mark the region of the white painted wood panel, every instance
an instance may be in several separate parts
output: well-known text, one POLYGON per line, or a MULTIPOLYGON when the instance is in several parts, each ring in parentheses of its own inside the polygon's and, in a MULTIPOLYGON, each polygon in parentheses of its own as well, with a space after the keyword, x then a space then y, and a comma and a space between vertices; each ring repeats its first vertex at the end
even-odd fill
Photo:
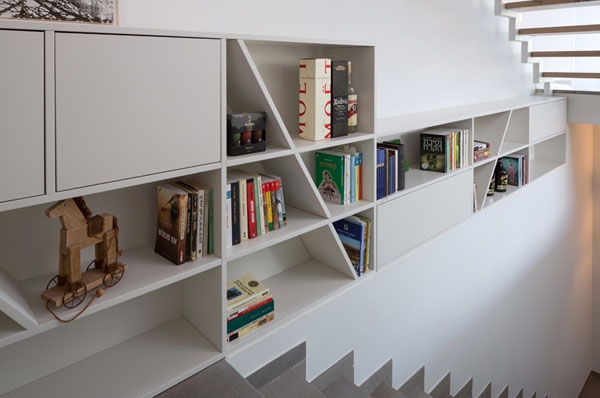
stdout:
POLYGON ((0 180, 0 202, 44 194, 44 46, 44 32, 12 31, 0 31, 0 53, 2 57, 0 64, 0 180))
POLYGON ((566 100, 563 100, 534 106, 530 106, 529 124, 530 138, 530 142, 535 142, 566 130, 567 124, 566 120, 567 114, 566 110, 567 106, 566 100))
POLYGON ((220 106, 220 41, 214 40, 183 38, 57 33, 56 38, 56 98, 57 190, 64 190, 197 166, 219 161, 221 117, 220 106))
POLYGON ((472 191, 473 177, 472 168, 457 175, 384 204, 378 208, 377 217, 377 260, 380 267, 414 247, 425 242, 450 227, 469 217, 472 213, 472 191))

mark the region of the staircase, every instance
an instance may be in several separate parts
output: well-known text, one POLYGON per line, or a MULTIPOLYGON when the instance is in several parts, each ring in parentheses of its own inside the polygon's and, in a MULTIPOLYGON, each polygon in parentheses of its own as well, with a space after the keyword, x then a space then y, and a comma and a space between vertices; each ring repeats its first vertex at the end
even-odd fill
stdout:
POLYGON ((596 22, 600 22, 600 0, 547 0, 513 1, 495 0, 495 14, 509 18, 509 39, 521 42, 522 62, 532 63, 534 67, 534 83, 543 87, 545 95, 550 95, 553 90, 559 89, 569 91, 587 91, 600 92, 600 23, 584 24, 576 24, 578 20, 587 20, 596 15, 596 22), (537 25, 547 23, 547 25, 534 27, 528 25, 537 25), (571 24, 565 24, 565 22, 576 22, 571 24), (588 7, 584 11, 581 7, 588 7))
MULTIPOLYGON (((224 359, 209 367, 159 395, 158 398, 321 398, 493 398, 491 382, 477 395, 473 395, 473 379, 469 380, 455 395, 451 395, 450 387, 451 377, 450 373, 446 374, 431 391, 425 392, 425 368, 421 367, 398 388, 392 388, 393 369, 391 359, 373 373, 371 377, 360 385, 355 384, 353 375, 354 357, 352 352, 343 357, 311 382, 306 382, 305 359, 306 347, 304 342, 245 378, 241 375, 224 359)), ((522 390, 509 396, 509 389, 507 385, 496 398, 525 398, 522 390)), ((535 392, 530 398, 536 398, 535 392)))

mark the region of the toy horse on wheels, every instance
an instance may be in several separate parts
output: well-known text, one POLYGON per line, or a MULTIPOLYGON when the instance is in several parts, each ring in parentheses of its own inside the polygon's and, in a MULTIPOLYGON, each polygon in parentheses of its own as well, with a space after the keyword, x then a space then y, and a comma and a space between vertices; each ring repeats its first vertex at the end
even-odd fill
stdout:
MULTIPOLYGON (((46 215, 53 219, 59 217, 62 227, 60 231, 59 266, 59 273, 51 279, 41 297, 47 302, 46 307, 56 318, 60 320, 49 307, 50 303, 57 307, 75 308, 83 302, 88 292, 102 285, 109 287, 113 286, 120 281, 126 269, 125 265, 117 261, 120 252, 118 246, 118 226, 116 217, 109 214, 93 215, 82 197, 61 200, 46 210, 46 215), (81 250, 95 244, 95 259, 91 262, 86 271, 82 273, 80 260, 81 250)), ((99 289, 91 300, 103 294, 103 289, 99 289)), ((86 306, 77 316, 88 307, 91 301, 86 306)))

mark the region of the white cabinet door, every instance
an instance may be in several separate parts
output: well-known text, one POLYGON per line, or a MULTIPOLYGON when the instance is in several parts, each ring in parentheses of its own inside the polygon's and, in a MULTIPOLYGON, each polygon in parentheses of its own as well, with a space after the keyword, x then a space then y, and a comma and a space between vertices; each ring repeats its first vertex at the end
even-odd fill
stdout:
POLYGON ((44 150, 44 36, 42 32, 0 30, 0 188, 0 202, 44 194, 44 167, 45 163, 44 150))
POLYGON ((57 33, 55 50, 56 64, 56 147, 57 187, 58 191, 174 170, 182 169, 220 161, 220 89, 220 40, 186 38, 88 34, 57 33))
POLYGON ((566 130, 567 122, 567 102, 563 98, 563 100, 551 102, 530 107, 529 127, 530 131, 530 142, 534 143, 542 139, 549 137, 566 130))
POLYGON ((472 214, 473 202, 473 174, 471 169, 383 204, 377 209, 377 265, 382 266, 414 247, 428 240, 454 225, 466 219, 472 214))

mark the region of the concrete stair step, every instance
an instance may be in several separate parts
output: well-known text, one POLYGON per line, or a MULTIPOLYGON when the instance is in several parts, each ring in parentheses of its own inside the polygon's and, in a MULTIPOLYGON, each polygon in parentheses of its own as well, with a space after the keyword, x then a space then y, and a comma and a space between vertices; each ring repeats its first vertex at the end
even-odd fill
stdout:
POLYGON ((498 398, 509 398, 509 395, 508 386, 505 386, 504 390, 498 395, 498 398))
POLYGON ((330 384, 325 388, 321 392, 328 398, 371 398, 371 396, 362 390, 348 379, 342 376, 330 384))
POLYGON ((378 387, 373 390, 370 395, 374 398, 407 398, 406 395, 395 389, 386 383, 381 383, 378 387))
POLYGON ((450 373, 447 373, 429 393, 432 397, 437 398, 454 398, 450 393, 450 377, 451 379, 450 373))
POLYGON ((491 398, 491 382, 486 385, 486 386, 478 396, 478 398, 491 398))
POLYGON ((163 398, 211 397, 233 397, 256 398, 263 398, 263 395, 258 391, 243 377, 225 360, 221 360, 160 394, 156 397, 163 398))
POLYGON ((455 395, 454 398, 473 398, 473 380, 471 377, 464 385, 455 395))
POLYGON ((245 378, 259 391, 264 386, 284 373, 291 369, 298 369, 297 373, 303 378, 305 378, 305 372, 299 370, 306 357, 306 343, 304 342, 290 349, 255 372, 245 378))
POLYGON ((432 398, 432 396, 428 394, 424 391, 424 383, 425 371, 423 366, 418 371, 405 382, 398 390, 409 398, 432 398))
POLYGON ((325 398, 326 396, 294 371, 290 369, 268 383, 259 390, 262 395, 266 398, 279 398, 283 397, 290 398, 325 398))

